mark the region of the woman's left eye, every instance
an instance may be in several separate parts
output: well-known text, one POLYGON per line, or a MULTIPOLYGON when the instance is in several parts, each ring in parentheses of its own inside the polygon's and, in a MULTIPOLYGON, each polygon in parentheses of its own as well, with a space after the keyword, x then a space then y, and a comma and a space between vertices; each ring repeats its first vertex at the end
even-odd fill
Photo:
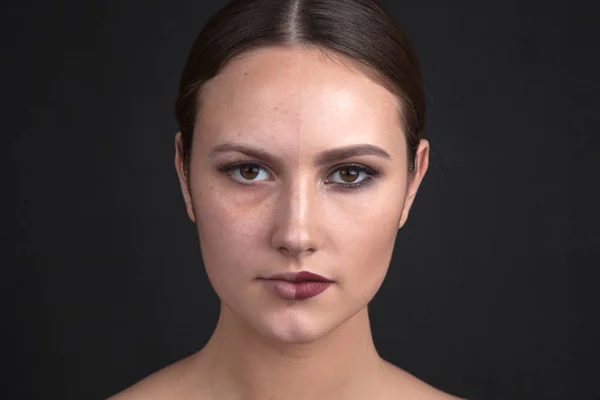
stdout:
POLYGON ((341 178, 339 180, 332 182, 340 185, 353 187, 365 184, 374 178, 373 176, 377 175, 379 171, 360 165, 355 164, 353 165, 349 165, 343 166, 335 170, 331 176, 337 177, 341 178))

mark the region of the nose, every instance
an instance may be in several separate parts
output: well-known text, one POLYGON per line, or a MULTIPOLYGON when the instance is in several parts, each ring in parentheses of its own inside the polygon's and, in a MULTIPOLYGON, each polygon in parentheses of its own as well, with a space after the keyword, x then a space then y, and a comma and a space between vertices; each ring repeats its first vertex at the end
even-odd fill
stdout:
POLYGON ((275 214, 276 222, 272 238, 272 246, 286 256, 300 259, 317 251, 319 244, 319 233, 322 222, 319 212, 319 200, 317 196, 316 188, 306 180, 288 184, 279 197, 275 214))

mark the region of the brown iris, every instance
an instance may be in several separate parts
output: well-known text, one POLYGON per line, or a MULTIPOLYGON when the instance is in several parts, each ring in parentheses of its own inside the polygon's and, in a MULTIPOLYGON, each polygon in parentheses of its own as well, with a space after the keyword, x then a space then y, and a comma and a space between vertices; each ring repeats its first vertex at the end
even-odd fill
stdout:
POLYGON ((340 175, 345 182, 354 182, 359 175, 361 173, 355 169, 348 167, 339 170, 340 174, 340 175))
POLYGON ((260 168, 255 166, 244 166, 240 168, 241 174, 245 179, 251 180, 255 178, 258 174, 260 170, 260 168))

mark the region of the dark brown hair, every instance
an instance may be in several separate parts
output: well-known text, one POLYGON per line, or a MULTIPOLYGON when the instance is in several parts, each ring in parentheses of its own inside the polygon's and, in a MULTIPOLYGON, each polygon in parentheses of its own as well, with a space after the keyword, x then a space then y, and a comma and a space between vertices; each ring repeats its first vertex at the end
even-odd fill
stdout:
POLYGON ((182 150, 185 169, 187 174, 196 116, 201 103, 202 86, 222 69, 228 60, 250 50, 267 46, 302 46, 320 50, 325 54, 340 61, 356 66, 399 97, 401 107, 399 112, 404 129, 407 146, 410 178, 414 172, 414 162, 420 139, 424 136, 425 114, 425 100, 420 66, 412 48, 399 25, 380 5, 376 0, 233 0, 209 19, 194 42, 182 75, 176 105, 176 115, 182 136, 182 150))

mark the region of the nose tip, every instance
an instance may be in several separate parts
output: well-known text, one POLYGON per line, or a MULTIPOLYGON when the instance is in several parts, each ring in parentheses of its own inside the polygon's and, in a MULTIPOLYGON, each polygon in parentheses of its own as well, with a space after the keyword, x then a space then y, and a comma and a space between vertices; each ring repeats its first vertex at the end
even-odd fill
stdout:
POLYGON ((315 250, 312 248, 305 249, 300 246, 294 247, 288 246, 286 247, 280 247, 280 251, 286 255, 286 256, 298 259, 302 258, 313 253, 315 250))

